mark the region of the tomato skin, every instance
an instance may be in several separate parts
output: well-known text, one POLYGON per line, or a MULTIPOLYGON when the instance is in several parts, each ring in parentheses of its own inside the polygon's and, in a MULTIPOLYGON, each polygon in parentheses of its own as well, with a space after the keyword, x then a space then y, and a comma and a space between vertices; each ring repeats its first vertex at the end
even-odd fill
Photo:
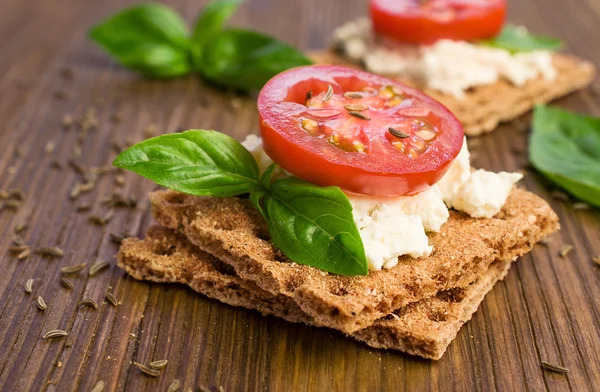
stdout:
POLYGON ((402 42, 412 44, 432 44, 439 40, 444 39, 471 41, 492 38, 500 32, 505 22, 507 5, 505 0, 489 0, 488 4, 476 6, 456 6, 457 0, 431 0, 440 3, 448 3, 448 8, 461 7, 453 13, 442 18, 429 10, 419 8, 415 4, 419 0, 369 0, 369 6, 373 29, 377 35, 390 38, 402 42), (392 9, 406 4, 406 9, 392 9))
MULTIPOLYGON (((347 192, 376 196, 389 196, 412 195, 422 192, 441 179, 461 149, 464 132, 460 123, 452 113, 441 104, 417 90, 404 85, 394 80, 355 69, 338 66, 318 65, 291 69, 276 76, 263 87, 258 98, 261 135, 265 152, 284 169, 298 177, 322 186, 338 186, 347 192), (374 154, 362 154, 342 151, 325 140, 316 138, 303 131, 298 125, 297 119, 307 107, 296 102, 309 90, 324 91, 329 84, 337 93, 355 90, 355 85, 364 85, 393 86, 398 87, 441 118, 440 126, 442 132, 434 144, 418 159, 412 160, 399 153, 388 143, 382 143, 374 154)), ((381 135, 380 139, 384 139, 388 135, 381 135)))

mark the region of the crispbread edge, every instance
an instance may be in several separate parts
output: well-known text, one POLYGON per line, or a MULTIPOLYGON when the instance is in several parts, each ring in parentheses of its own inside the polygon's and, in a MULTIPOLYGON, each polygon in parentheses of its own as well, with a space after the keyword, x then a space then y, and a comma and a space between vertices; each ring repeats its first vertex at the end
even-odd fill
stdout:
MULTIPOLYGON (((257 310, 264 315, 273 315, 291 322, 315 325, 314 319, 303 312, 291 298, 283 295, 275 295, 258 287, 254 282, 246 281, 235 275, 230 267, 192 245, 184 236, 166 228, 156 226, 150 229, 145 240, 130 238, 123 242, 117 256, 118 265, 136 279, 165 283, 180 283, 188 285, 197 292, 231 305, 257 310)), ((497 281, 504 277, 510 265, 510 261, 495 263, 474 283, 464 288, 439 293, 435 296, 409 305, 396 311, 397 315, 378 320, 371 326, 352 335, 372 347, 397 350, 431 359, 440 359, 464 323, 470 319, 487 293, 497 281)))
POLYGON ((316 324, 352 333, 371 325, 378 319, 405 305, 433 295, 438 291, 467 286, 478 278, 494 261, 512 260, 528 251, 537 241, 558 229, 558 219, 547 203, 527 191, 514 189, 502 212, 493 219, 473 219, 456 212, 451 212, 451 219, 442 227, 442 232, 430 238, 435 250, 431 257, 423 259, 401 257, 398 266, 388 270, 373 272, 365 277, 346 277, 329 274, 311 267, 291 263, 269 241, 265 222, 247 200, 232 198, 228 199, 202 198, 184 195, 173 191, 160 191, 150 194, 154 215, 160 225, 181 231, 197 247, 230 265, 242 279, 255 282, 259 287, 276 295, 282 294, 293 299, 303 311, 313 317, 316 324))

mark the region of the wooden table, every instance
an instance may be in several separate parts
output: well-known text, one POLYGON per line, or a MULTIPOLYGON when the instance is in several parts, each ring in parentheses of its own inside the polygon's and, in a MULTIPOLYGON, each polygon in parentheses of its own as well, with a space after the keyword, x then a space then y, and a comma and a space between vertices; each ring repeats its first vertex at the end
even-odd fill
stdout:
MULTIPOLYGON (((523 185, 550 201, 562 220, 562 230, 548 246, 539 246, 517 263, 504 282, 497 285, 439 363, 369 348, 334 331, 290 324, 258 313, 223 305, 179 286, 150 284, 134 281, 115 266, 116 247, 109 234, 123 232, 140 237, 151 223, 146 193, 156 187, 151 182, 129 173, 120 187, 115 173, 99 175, 95 188, 73 200, 69 196, 81 177, 69 161, 88 167, 105 167, 116 156, 115 146, 140 140, 154 131, 171 132, 180 128, 214 128, 239 138, 258 129, 255 102, 210 89, 194 77, 165 81, 144 80, 118 66, 86 38, 88 27, 127 5, 121 1, 3 0, 0 15, 0 189, 21 189, 26 197, 18 210, 3 209, 0 214, 0 391, 89 390, 101 379, 107 384, 105 390, 165 390, 174 379, 180 379, 184 391, 211 390, 336 391, 365 390, 519 390, 600 390, 600 269, 592 264, 592 255, 600 255, 600 213, 592 210, 574 210, 572 203, 551 198, 550 187, 528 167, 525 129, 522 122, 510 124, 472 143, 476 166, 496 170, 528 170, 523 185), (65 250, 64 257, 48 258, 33 252, 23 261, 8 252, 15 228, 27 223, 20 235, 32 249, 55 245, 65 250), (91 213, 103 217, 109 209, 101 202, 115 190, 138 200, 137 208, 118 208, 106 226, 89 224, 91 213), (110 267, 91 277, 85 271, 73 276, 74 289, 62 288, 60 267, 97 260, 110 261, 110 267), (77 150, 78 129, 62 127, 65 115, 92 120, 90 108, 96 111, 99 125, 81 142, 80 158, 77 150), (146 363, 160 358, 169 362, 159 378, 144 377, 132 362, 146 363), (118 308, 105 303, 95 310, 77 304, 89 297, 101 303, 108 290, 120 300, 118 308), (569 367, 569 375, 553 374, 540 369, 540 359, 569 367), (43 333, 56 328, 69 331, 69 337, 55 341, 41 340, 43 333), (574 244, 574 250, 564 259, 557 255, 564 244, 574 244), (38 294, 48 303, 45 312, 35 307, 38 294), (35 278, 31 295, 25 292, 24 283, 35 278), (76 211, 88 202, 91 210, 76 211)), ((304 48, 324 48, 334 27, 365 12, 365 0, 252 0, 243 6, 232 21, 237 25, 252 26, 304 48)), ((597 38, 600 34, 600 0, 511 0, 511 21, 525 23, 534 31, 565 37, 571 52, 600 64, 597 38)), ((598 85, 559 101, 560 106, 599 115, 598 85)), ((204 1, 176 1, 171 4, 191 22, 204 1)))

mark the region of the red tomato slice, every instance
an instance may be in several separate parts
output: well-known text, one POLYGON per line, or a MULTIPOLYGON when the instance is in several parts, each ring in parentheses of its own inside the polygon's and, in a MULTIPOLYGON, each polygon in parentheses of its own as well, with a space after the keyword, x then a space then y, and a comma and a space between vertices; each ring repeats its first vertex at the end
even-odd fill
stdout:
POLYGON ((430 44, 442 39, 446 39, 470 41, 491 38, 498 34, 504 24, 506 13, 506 0, 370 0, 370 9, 372 22, 374 30, 378 35, 413 44, 430 44))
POLYGON ((284 169, 305 180, 324 186, 338 186, 349 192, 379 196, 413 195, 425 190, 441 178, 460 151, 463 141, 463 129, 460 123, 448 109, 422 92, 385 77, 341 66, 317 65, 292 69, 275 76, 261 90, 258 101, 264 151, 284 169))

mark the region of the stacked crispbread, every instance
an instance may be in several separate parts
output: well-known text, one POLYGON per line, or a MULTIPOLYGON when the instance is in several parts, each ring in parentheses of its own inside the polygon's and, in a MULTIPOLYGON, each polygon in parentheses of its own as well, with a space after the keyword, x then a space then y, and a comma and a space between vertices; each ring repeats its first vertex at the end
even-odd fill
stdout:
MULTIPOLYGON (((557 78, 551 82, 541 77, 529 81, 523 86, 515 86, 504 79, 492 84, 475 87, 467 91, 465 99, 460 99, 420 85, 418 80, 400 79, 404 83, 419 88, 438 101, 445 105, 463 124, 466 136, 475 136, 492 131, 497 128, 500 123, 510 121, 528 112, 537 104, 546 103, 578 90, 590 84, 595 77, 596 71, 593 64, 575 57, 562 54, 553 54, 553 61, 557 73, 557 78)), ((348 60, 331 51, 310 52, 310 55, 316 63, 325 64, 352 65, 348 60)))
POLYGON ((395 268, 371 273, 364 277, 346 277, 329 274, 317 269, 291 262, 270 243, 266 224, 248 200, 240 198, 206 198, 190 196, 172 191, 159 191, 150 195, 155 217, 159 225, 150 229, 145 240, 128 239, 123 242, 118 257, 119 265, 135 278, 159 282, 180 282, 207 296, 232 305, 255 309, 266 315, 274 315, 290 321, 338 329, 374 347, 394 349, 432 359, 439 359, 462 325, 469 320, 487 293, 497 281, 504 277, 512 261, 529 250, 536 242, 558 229, 558 219, 546 202, 526 191, 515 188, 500 213, 492 219, 475 219, 454 211, 440 233, 429 235, 434 251, 430 257, 418 259, 403 256, 395 268))

